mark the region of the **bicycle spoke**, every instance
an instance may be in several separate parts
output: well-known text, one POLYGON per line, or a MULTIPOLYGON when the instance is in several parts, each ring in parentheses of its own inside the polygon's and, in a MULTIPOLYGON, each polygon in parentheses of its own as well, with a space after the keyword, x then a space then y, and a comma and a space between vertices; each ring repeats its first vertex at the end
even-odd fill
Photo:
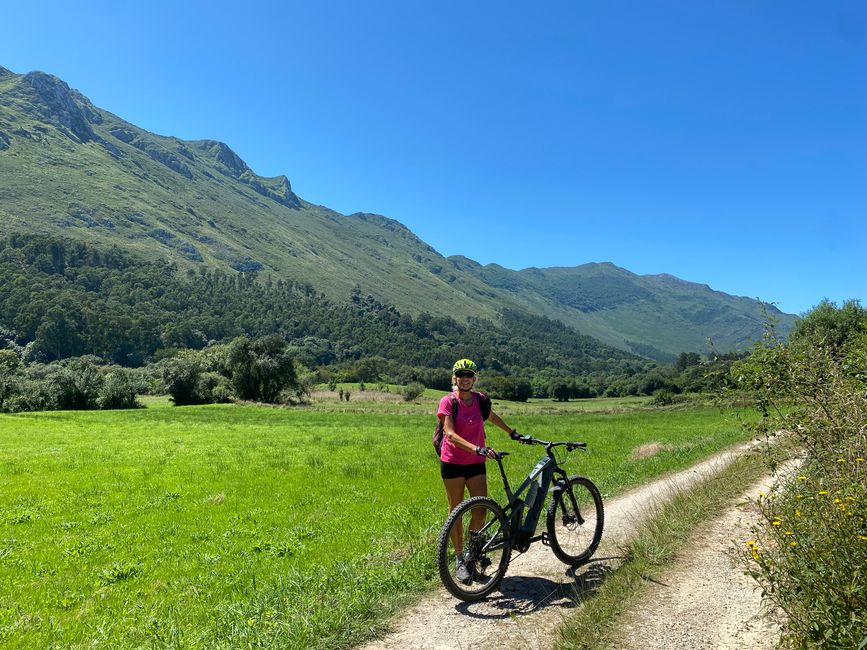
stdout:
POLYGON ((506 521, 501 509, 491 499, 477 498, 466 501, 451 513, 447 527, 441 535, 438 552, 441 576, 445 585, 453 594, 465 600, 478 600, 494 589, 506 571, 510 554, 506 521), (460 545, 460 560, 456 551, 456 544, 460 545))
POLYGON ((569 488, 560 493, 550 507, 548 515, 548 530, 552 548, 560 560, 573 565, 587 561, 595 550, 601 536, 603 524, 603 514, 601 498, 595 486, 587 479, 574 478, 569 481, 569 488))

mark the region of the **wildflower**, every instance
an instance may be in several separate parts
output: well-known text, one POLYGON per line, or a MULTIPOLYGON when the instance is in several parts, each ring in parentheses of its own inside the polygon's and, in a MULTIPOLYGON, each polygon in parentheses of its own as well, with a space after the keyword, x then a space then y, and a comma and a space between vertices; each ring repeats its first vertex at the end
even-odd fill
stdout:
POLYGON ((851 502, 855 501, 855 499, 852 495, 846 497, 846 500, 851 502))
POLYGON ((780 519, 775 519, 772 523, 773 526, 780 526, 782 522, 780 519))
POLYGON ((790 536, 794 535, 794 532, 792 531, 786 531, 785 534, 785 536, 790 536))
POLYGON ((761 491, 758 494, 759 499, 763 498, 765 495, 765 493, 761 491))
POLYGON ((844 458, 838 458, 837 461, 837 463, 843 463, 845 462, 844 458))
POLYGON ((799 475, 801 476, 798 476, 798 480, 801 481, 806 481, 807 479, 807 477, 803 475, 799 475))
POLYGON ((794 547, 798 545, 797 541, 792 540, 789 544, 790 547, 794 547))
POLYGON ((795 509, 795 513, 794 511, 795 517, 799 517, 801 516, 801 512, 800 509, 795 509))
POLYGON ((861 539, 863 541, 867 541, 867 536, 859 535, 859 539, 861 539))
POLYGON ((857 462, 859 462, 859 463, 864 461, 864 458, 858 457, 854 460, 857 462))
POLYGON ((803 499, 803 495, 801 494, 797 494, 796 497, 798 499, 803 499))
POLYGON ((837 498, 835 498, 834 501, 834 503, 838 504, 842 503, 841 499, 837 498))
POLYGON ((827 491, 823 490, 818 492, 819 495, 827 495, 828 493, 827 491))

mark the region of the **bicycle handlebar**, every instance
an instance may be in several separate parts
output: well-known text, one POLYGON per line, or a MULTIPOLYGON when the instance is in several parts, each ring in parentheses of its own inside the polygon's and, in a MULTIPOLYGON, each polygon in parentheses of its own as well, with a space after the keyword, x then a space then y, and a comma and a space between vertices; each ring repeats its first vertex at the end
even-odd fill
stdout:
POLYGON ((520 435, 515 432, 514 435, 511 435, 512 439, 522 444, 535 445, 543 445, 548 449, 559 446, 565 446, 568 452, 576 449, 586 449, 588 443, 584 442, 560 441, 545 441, 534 438, 529 435, 520 435))

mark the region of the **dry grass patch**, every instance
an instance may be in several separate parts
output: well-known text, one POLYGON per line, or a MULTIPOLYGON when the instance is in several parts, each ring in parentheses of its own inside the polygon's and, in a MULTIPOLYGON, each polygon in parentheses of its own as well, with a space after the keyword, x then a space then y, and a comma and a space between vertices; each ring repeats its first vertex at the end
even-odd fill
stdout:
POLYGON ((655 455, 663 451, 670 451, 674 448, 668 444, 664 444, 656 442, 647 443, 635 448, 630 457, 631 461, 636 461, 645 459, 655 455))

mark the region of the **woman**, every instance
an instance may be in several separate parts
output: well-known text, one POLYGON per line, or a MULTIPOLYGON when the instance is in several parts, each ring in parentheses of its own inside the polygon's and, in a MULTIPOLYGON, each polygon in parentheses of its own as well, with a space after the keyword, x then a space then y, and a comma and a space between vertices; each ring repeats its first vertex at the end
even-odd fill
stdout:
MULTIPOLYGON (((487 397, 472 390, 477 378, 477 368, 475 363, 468 359, 460 359, 453 365, 453 392, 441 399, 436 415, 443 420, 444 438, 440 454, 441 470, 450 512, 464 499, 465 491, 469 492, 469 496, 487 496, 485 460, 496 453, 492 447, 486 446, 483 412, 483 402, 487 397), (456 399, 457 413, 453 419, 453 406, 456 399)), ((463 541, 461 528, 457 526, 451 535, 457 557, 456 576, 458 580, 469 581, 472 577, 472 568, 465 565, 462 551, 463 541)), ((518 435, 491 409, 488 419, 513 437, 518 435)), ((469 528, 476 529, 481 527, 482 521, 475 522, 475 511, 469 528)))

